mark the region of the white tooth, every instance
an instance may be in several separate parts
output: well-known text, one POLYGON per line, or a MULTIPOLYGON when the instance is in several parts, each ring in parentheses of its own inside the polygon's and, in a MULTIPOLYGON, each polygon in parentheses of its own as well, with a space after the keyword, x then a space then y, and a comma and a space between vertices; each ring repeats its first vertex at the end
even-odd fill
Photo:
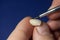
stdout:
POLYGON ((34 26, 41 25, 41 21, 38 19, 31 19, 30 21, 30 25, 31 24, 34 26))

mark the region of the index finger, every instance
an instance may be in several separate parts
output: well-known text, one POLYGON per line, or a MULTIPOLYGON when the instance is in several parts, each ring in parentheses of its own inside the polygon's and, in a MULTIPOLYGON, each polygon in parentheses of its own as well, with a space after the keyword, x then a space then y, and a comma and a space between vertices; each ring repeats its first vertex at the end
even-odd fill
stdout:
POLYGON ((21 21, 20 21, 16 27, 10 35, 7 40, 26 40, 30 39, 31 36, 33 31, 33 27, 34 26, 30 25, 29 21, 31 18, 32 17, 27 17, 25 18, 21 21))
POLYGON ((48 16, 49 19, 51 20, 55 20, 60 19, 60 10, 58 11, 57 11, 49 15, 48 16))
MULTIPOLYGON (((59 19, 60 17, 60 10, 58 11, 57 11, 49 15, 48 16, 49 19, 54 19, 52 20, 56 19, 59 19)), ((60 5, 60 0, 53 0, 53 2, 50 8, 48 9, 51 9, 59 5, 60 5)))

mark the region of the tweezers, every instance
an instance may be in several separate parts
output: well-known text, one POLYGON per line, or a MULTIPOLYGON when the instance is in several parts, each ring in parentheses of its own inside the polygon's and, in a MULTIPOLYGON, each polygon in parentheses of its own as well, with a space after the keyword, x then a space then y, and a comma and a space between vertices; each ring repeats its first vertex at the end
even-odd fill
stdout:
POLYGON ((60 10, 60 5, 55 7, 51 9, 50 8, 47 12, 43 12, 45 13, 38 15, 40 16, 34 17, 37 18, 41 18, 48 15, 53 13, 59 10, 60 10))

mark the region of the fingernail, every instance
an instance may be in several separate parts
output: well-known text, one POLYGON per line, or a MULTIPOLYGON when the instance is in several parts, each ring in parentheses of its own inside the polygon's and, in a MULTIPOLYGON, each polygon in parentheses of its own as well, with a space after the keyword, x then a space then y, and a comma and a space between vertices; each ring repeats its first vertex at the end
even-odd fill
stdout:
POLYGON ((41 21, 38 19, 31 19, 30 22, 31 25, 36 26, 41 25, 41 21))
POLYGON ((42 28, 38 27, 36 28, 38 33, 43 35, 47 35, 47 33, 46 28, 40 27, 42 28))
POLYGON ((37 32, 42 35, 49 35, 50 34, 48 26, 44 23, 42 24, 44 25, 37 27, 36 28, 37 32))

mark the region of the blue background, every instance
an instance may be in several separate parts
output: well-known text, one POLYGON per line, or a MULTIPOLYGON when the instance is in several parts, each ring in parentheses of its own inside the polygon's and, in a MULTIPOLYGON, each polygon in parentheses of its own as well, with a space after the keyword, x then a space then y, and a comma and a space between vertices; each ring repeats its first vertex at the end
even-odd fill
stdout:
MULTIPOLYGON (((52 0, 0 0, 0 40, 6 40, 6 39, 8 36, 12 31, 20 20, 25 17, 27 16, 31 16, 34 17, 39 15, 39 14, 44 12, 47 11, 50 6, 52 2, 52 0)), ((46 17, 43 19, 41 20, 47 21, 47 18, 46 17)))

